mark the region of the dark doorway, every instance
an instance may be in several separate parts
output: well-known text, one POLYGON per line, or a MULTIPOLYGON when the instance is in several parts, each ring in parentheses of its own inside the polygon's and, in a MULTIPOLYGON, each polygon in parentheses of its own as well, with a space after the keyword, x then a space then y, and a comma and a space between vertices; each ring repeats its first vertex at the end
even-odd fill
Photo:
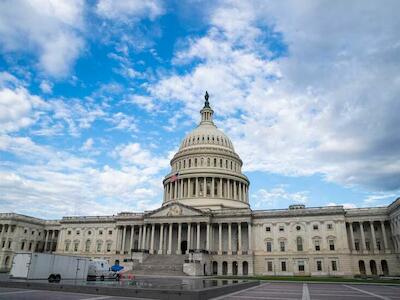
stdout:
POLYGON ((227 275, 228 264, 225 260, 222 264, 222 275, 227 275))
POLYGON ((218 262, 214 261, 213 260, 212 267, 212 271, 213 275, 217 275, 218 273, 218 262))
POLYGON ((377 271, 376 262, 373 260, 371 260, 370 263, 370 267, 372 275, 377 275, 377 271))
POLYGON ((181 254, 186 254, 187 248, 187 241, 182 241, 181 244, 181 254))
POLYGON ((386 276, 389 275, 389 270, 388 265, 386 260, 382 260, 381 263, 382 270, 384 275, 386 276))
POLYGON ((232 264, 232 274, 235 275, 233 276, 238 275, 238 264, 235 260, 232 264))
POLYGON ((365 264, 363 260, 360 260, 359 263, 359 270, 361 275, 366 275, 366 271, 365 264))
POLYGON ((203 275, 207 275, 206 266, 206 264, 203 264, 203 275))
POLYGON ((242 270, 243 274, 244 275, 248 275, 248 265, 247 261, 244 261, 243 264, 243 272, 242 270))

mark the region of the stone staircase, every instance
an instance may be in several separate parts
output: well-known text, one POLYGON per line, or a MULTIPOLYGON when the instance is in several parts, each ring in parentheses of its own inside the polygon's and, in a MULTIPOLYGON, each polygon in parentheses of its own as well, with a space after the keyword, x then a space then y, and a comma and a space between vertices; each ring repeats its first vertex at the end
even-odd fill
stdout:
POLYGON ((132 273, 136 275, 166 275, 183 276, 187 275, 183 271, 183 267, 184 261, 188 258, 187 255, 163 255, 153 254, 155 255, 150 255, 141 263, 135 264, 133 267, 132 273))

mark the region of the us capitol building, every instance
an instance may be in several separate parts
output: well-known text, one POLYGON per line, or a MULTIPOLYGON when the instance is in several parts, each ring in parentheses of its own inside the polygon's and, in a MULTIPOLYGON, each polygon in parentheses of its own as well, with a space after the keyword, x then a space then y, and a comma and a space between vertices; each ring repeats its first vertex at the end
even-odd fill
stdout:
POLYGON ((251 275, 255 274, 276 275, 344 276, 365 275, 382 275, 389 276, 400 275, 400 197, 387 207, 378 207, 346 209, 342 206, 316 207, 306 207, 302 205, 292 205, 287 209, 263 210, 251 210, 249 203, 249 180, 242 172, 242 161, 236 152, 230 139, 216 127, 213 121, 213 113, 206 94, 206 102, 201 112, 201 123, 184 138, 178 151, 171 161, 171 171, 163 180, 164 190, 162 207, 141 213, 124 212, 111 216, 96 216, 64 217, 60 220, 50 221, 13 213, 0 213, 0 270, 7 271, 11 268, 13 254, 18 251, 47 252, 107 259, 112 263, 117 261, 139 274, 213 275, 251 275))

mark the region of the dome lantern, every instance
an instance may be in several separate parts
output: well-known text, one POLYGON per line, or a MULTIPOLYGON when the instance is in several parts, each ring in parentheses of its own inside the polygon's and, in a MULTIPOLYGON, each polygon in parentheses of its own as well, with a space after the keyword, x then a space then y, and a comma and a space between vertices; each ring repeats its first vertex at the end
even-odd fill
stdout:
POLYGON ((214 113, 210 106, 208 99, 209 99, 209 95, 207 91, 206 92, 204 97, 205 99, 205 103, 203 109, 200 111, 201 115, 201 122, 200 124, 208 123, 210 124, 214 124, 213 121, 213 113, 214 113))

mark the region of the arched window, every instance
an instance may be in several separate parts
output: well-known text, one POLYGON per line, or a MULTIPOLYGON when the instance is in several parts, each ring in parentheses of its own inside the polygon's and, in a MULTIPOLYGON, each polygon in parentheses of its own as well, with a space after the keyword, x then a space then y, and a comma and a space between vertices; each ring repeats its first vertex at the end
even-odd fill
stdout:
POLYGON ((214 165, 212 166, 216 167, 217 163, 217 161, 215 157, 214 160, 214 165))
POLYGON ((89 240, 87 240, 85 246, 85 252, 89 252, 90 251, 91 241, 89 240))
POLYGON ((186 160, 184 160, 183 163, 183 168, 186 168, 186 160))
POLYGON ((188 164, 189 169, 191 166, 191 159, 189 159, 188 164))
POLYGON ((297 251, 303 251, 303 242, 301 237, 297 237, 297 251))
POLYGON ((197 158, 195 158, 194 162, 194 166, 197 167, 197 158))
POLYGON ((223 162, 222 158, 221 160, 220 158, 220 168, 222 168, 223 162))

